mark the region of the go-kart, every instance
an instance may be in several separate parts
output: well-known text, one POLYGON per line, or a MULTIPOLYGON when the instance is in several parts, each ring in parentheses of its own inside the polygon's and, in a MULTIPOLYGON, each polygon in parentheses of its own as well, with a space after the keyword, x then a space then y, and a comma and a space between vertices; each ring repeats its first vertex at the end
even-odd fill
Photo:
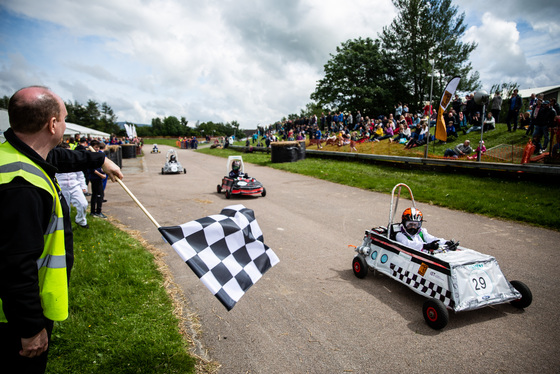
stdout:
POLYGON ((532 303, 532 293, 526 285, 519 281, 508 282, 494 257, 460 246, 452 241, 446 246, 427 252, 411 248, 396 241, 395 236, 400 230, 400 223, 393 223, 393 218, 396 213, 402 186, 408 189, 413 208, 415 204, 411 189, 405 184, 400 183, 393 187, 388 227, 380 226, 366 231, 361 245, 355 248, 356 254, 352 262, 353 271, 356 277, 363 278, 368 274, 368 270, 378 271, 409 287, 415 292, 428 298, 424 303, 422 311, 426 323, 432 328, 438 330, 445 327, 449 320, 448 308, 455 312, 472 310, 495 304, 509 303, 518 308, 526 308, 532 303), (396 200, 394 194, 398 190, 396 200))
POLYGON ((158 148, 157 144, 154 144, 152 149, 150 153, 161 153, 161 152, 158 148))
POLYGON ((182 173, 186 174, 187 172, 185 168, 180 164, 177 157, 177 153, 175 149, 168 149, 166 156, 166 161, 164 166, 161 171, 162 174, 177 174, 182 173))
POLYGON ((229 156, 227 163, 226 176, 223 176, 222 183, 217 185, 217 192, 220 193, 224 191, 227 199, 230 199, 232 195, 260 195, 265 198, 266 194, 266 190, 261 183, 254 178, 249 177, 245 172, 243 161, 241 156, 229 156), (239 161, 240 165, 238 172, 238 176, 231 176, 230 172, 233 168, 234 161, 239 161))

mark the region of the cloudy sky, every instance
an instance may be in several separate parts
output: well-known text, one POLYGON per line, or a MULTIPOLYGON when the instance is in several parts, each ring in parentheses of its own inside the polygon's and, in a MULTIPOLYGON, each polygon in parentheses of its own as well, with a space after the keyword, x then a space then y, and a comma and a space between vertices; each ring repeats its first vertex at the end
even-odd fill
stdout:
MULTIPOLYGON (((28 85, 37 84, 48 86, 65 100, 84 104, 90 99, 108 103, 122 122, 151 123, 151 118, 169 116, 186 117, 192 126, 198 121, 230 122, 236 120, 246 129, 274 122, 291 113, 298 113, 311 101, 309 97, 322 77, 324 65, 342 42, 359 37, 377 38, 378 32, 392 21, 397 13, 390 0, 291 0, 271 1, 225 0, 215 1, 169 0, 0 0, 0 96, 11 96, 15 90, 28 85)), ((522 89, 560 84, 560 5, 557 0, 510 0, 503 2, 476 0, 454 0, 460 11, 465 12, 468 28, 463 41, 477 41, 478 47, 471 55, 472 66, 480 73, 483 88, 489 90, 493 83, 518 82, 522 89)))

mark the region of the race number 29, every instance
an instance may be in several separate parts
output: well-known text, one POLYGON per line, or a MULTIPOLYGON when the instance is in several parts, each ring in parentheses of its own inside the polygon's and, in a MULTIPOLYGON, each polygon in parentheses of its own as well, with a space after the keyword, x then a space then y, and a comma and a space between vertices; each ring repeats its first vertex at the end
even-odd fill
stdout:
POLYGON ((493 288, 492 280, 485 271, 481 270, 477 270, 470 273, 469 278, 471 286, 475 293, 479 295, 484 295, 488 294, 492 292, 493 288))

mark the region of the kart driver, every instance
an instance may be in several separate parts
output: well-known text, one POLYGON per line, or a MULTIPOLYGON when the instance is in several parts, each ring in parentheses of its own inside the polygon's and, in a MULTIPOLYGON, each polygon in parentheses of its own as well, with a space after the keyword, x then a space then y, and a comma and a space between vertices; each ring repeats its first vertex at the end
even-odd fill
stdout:
POLYGON ((411 248, 425 252, 433 253, 445 244, 447 250, 456 250, 459 242, 450 241, 430 235, 425 228, 422 228, 423 216, 420 210, 413 208, 407 208, 402 215, 400 230, 396 235, 396 240, 400 243, 405 245, 411 248))
POLYGON ((232 178, 236 178, 240 176, 240 170, 241 162, 238 160, 234 160, 232 163, 232 169, 229 174, 229 177, 232 178))

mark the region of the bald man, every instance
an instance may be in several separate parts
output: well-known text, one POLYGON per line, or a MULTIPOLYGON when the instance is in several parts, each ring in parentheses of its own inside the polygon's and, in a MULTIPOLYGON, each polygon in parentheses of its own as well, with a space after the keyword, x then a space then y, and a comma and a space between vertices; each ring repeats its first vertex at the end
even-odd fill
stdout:
POLYGON ((18 372, 29 373, 45 373, 49 343, 54 321, 62 321, 68 317, 68 284, 73 263, 73 243, 69 209, 55 180, 55 174, 101 167, 112 181, 123 176, 117 165, 100 153, 70 150, 56 147, 62 140, 66 127, 65 120, 67 113, 63 100, 46 87, 32 86, 17 91, 10 99, 8 106, 10 128, 4 133, 6 141, 0 145, 0 225, 3 234, 0 243, 0 361, 4 368, 17 368, 18 372))

